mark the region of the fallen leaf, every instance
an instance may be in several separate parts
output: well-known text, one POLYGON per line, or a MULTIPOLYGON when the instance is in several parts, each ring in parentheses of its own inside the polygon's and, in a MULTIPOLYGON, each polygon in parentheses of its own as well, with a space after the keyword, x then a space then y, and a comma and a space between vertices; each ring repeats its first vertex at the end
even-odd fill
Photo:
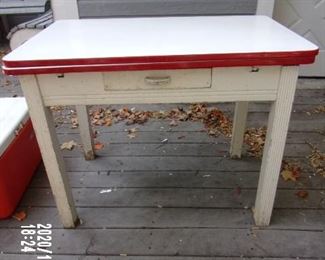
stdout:
POLYGON ((295 162, 283 160, 281 170, 281 175, 284 180, 286 181, 290 180, 295 182, 301 175, 301 167, 295 162))
POLYGON ((9 80, 5 80, 4 85, 7 86, 11 85, 11 82, 9 80))
POLYGON ((245 131, 244 140, 244 142, 248 145, 248 149, 247 151, 249 156, 259 158, 261 157, 263 152, 266 135, 266 130, 267 130, 265 126, 258 128, 250 128, 245 131))
POLYGON ((26 220, 27 214, 25 211, 21 210, 22 211, 15 212, 12 216, 13 218, 19 221, 23 221, 25 218, 26 220))
POLYGON ((100 150, 103 149, 104 145, 103 143, 97 142, 96 142, 94 146, 95 151, 96 150, 100 150))
POLYGON ((137 128, 132 128, 128 130, 126 131, 128 131, 128 135, 127 136, 131 139, 135 138, 136 136, 137 128))
POLYGON ((60 149, 63 150, 72 150, 77 144, 74 140, 70 140, 72 141, 65 142, 61 144, 60 149))
POLYGON ((236 194, 236 195, 240 195, 242 191, 241 187, 237 186, 235 190, 236 194))
POLYGON ((103 121, 105 121, 104 125, 107 126, 111 126, 112 124, 112 119, 110 118, 105 118, 105 120, 103 121))
POLYGON ((325 113, 325 105, 320 105, 316 107, 313 111, 313 113, 325 113))
POLYGON ((71 120, 71 124, 72 124, 71 128, 74 129, 78 127, 79 126, 78 122, 78 118, 76 117, 72 117, 71 120))
POLYGON ((309 195, 307 191, 303 190, 299 190, 296 194, 296 196, 300 197, 298 198, 306 199, 308 196, 309 195))
POLYGON ((134 139, 136 136, 136 134, 132 133, 127 135, 129 138, 130 139, 134 139))
POLYGON ((137 132, 137 128, 132 128, 127 130, 129 134, 130 133, 134 133, 137 132))
POLYGON ((161 110, 159 111, 153 111, 152 113, 152 117, 158 119, 163 119, 167 118, 168 114, 168 112, 161 110))
POLYGON ((229 137, 231 136, 232 128, 232 123, 230 119, 220 110, 218 108, 214 108, 210 110, 209 110, 205 107, 200 107, 195 106, 197 107, 192 107, 192 109, 195 113, 191 117, 195 121, 202 118, 204 124, 206 129, 207 129, 208 134, 216 137, 220 135, 221 134, 226 135, 224 136, 229 137))
POLYGON ((169 124, 171 126, 177 126, 178 125, 177 121, 173 119, 169 124))
POLYGON ((307 158, 309 159, 309 163, 312 167, 315 173, 316 173, 324 177, 325 177, 325 153, 320 151, 317 147, 309 143, 308 143, 312 150, 310 155, 307 158))
POLYGON ((288 170, 283 170, 281 173, 281 175, 285 181, 286 181, 290 180, 295 182, 296 180, 297 182, 297 176, 295 176, 295 175, 292 171, 288 170))

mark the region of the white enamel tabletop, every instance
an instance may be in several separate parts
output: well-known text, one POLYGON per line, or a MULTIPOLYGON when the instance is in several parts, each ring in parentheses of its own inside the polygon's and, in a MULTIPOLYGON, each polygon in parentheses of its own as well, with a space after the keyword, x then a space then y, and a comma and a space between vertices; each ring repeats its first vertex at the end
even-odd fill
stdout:
POLYGON ((152 18, 125 18, 103 19, 68 20, 58 21, 3 58, 7 68, 11 62, 29 61, 36 62, 31 66, 36 66, 38 61, 50 61, 47 65, 51 65, 52 60, 98 59, 103 58, 138 57, 184 55, 217 54, 260 53, 301 52, 315 51, 319 48, 312 43, 269 18, 265 16, 209 16, 205 17, 174 17, 152 18))

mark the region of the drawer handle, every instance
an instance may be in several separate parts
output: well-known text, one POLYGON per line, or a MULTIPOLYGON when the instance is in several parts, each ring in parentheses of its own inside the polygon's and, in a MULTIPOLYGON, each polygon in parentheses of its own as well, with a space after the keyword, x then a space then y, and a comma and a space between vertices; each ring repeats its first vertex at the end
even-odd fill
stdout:
POLYGON ((171 77, 169 76, 165 76, 167 77, 145 77, 145 82, 150 85, 160 86, 165 85, 167 85, 171 83, 171 77))

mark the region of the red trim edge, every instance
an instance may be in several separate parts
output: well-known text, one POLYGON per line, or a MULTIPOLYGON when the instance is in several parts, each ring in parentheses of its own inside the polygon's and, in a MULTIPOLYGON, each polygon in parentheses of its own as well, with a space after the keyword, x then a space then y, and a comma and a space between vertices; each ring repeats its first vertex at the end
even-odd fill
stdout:
POLYGON ((68 66, 55 66, 33 67, 11 67, 3 66, 3 70, 6 75, 17 75, 40 74, 72 73, 73 72, 90 72, 113 71, 151 70, 170 69, 185 69, 202 68, 223 67, 246 66, 274 66, 278 65, 287 66, 293 66, 303 64, 308 64, 313 63, 315 59, 315 54, 310 56, 296 57, 281 57, 270 59, 272 58, 250 58, 246 59, 242 58, 232 59, 206 60, 167 62, 157 62, 137 63, 115 64, 84 65, 68 66))
POLYGON ((72 59, 32 60, 8 61, 3 58, 3 63, 7 68, 28 67, 38 67, 70 66, 99 65, 116 64, 131 64, 147 63, 186 62, 202 61, 223 60, 229 59, 230 60, 247 59, 251 60, 264 59, 272 59, 276 60, 281 59, 285 59, 292 60, 293 63, 297 58, 314 57, 319 53, 319 49, 315 49, 317 50, 288 52, 276 52, 242 53, 220 54, 211 54, 189 55, 146 56, 132 57, 103 58, 72 59))

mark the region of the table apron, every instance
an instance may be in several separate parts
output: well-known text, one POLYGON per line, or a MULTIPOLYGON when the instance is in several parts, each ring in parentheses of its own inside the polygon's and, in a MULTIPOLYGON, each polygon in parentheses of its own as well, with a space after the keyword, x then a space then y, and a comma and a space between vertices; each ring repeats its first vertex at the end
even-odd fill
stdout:
POLYGON ((242 67, 178 70, 163 70, 120 72, 100 72, 80 73, 52 74, 36 75, 45 106, 59 105, 98 104, 158 103, 220 102, 249 101, 275 101, 278 89, 278 84, 281 73, 282 66, 262 66, 260 67, 242 67))

